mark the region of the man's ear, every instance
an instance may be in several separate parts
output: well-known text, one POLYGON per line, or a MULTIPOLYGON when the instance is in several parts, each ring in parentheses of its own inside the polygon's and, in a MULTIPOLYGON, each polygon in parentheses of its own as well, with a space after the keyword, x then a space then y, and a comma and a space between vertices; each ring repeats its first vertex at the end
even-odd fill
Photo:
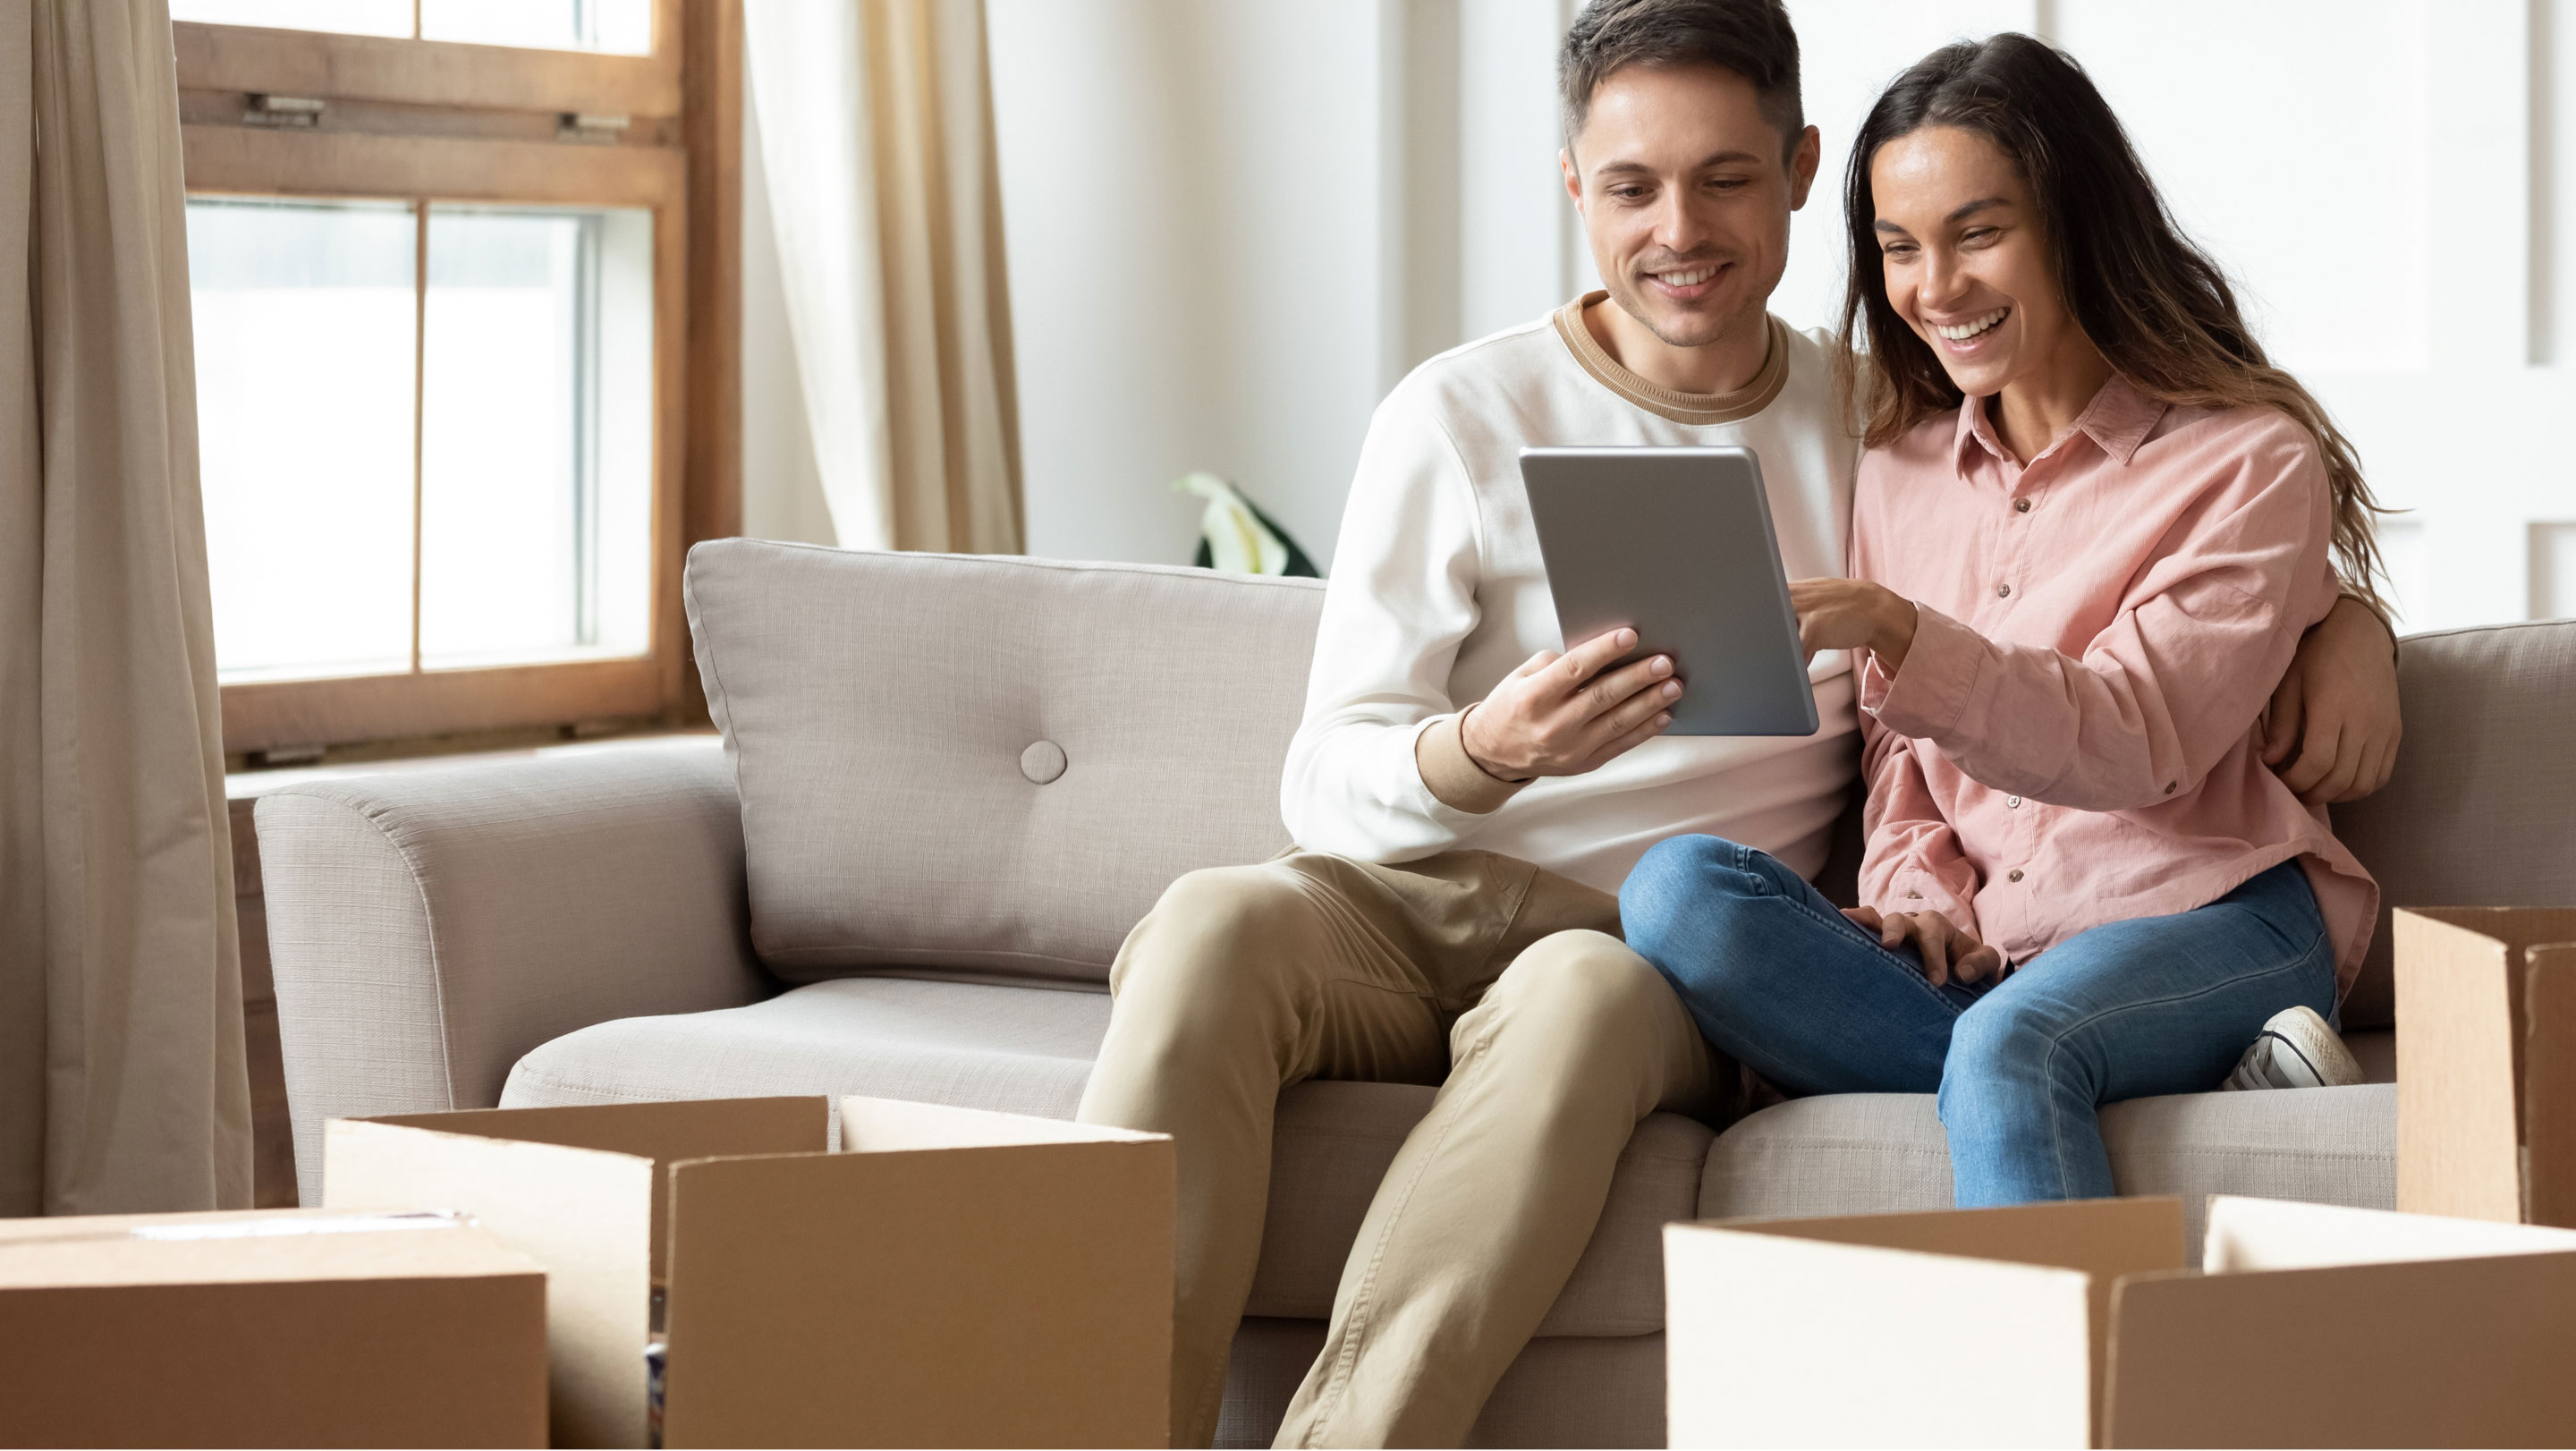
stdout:
POLYGON ((1569 146, 1560 149, 1559 158, 1562 177, 1567 194, 1580 214, 1584 201, 1581 179, 1569 146))
POLYGON ((1790 156, 1791 210, 1800 210, 1806 204, 1820 167, 1820 132, 1816 126, 1806 126, 1790 156))

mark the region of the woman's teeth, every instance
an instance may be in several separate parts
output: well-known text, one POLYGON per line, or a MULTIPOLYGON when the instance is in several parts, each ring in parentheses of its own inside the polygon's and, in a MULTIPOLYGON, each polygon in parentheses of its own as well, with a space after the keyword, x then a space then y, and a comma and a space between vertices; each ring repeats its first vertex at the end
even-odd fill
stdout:
POLYGON ((2009 314, 2009 307, 1997 309, 1963 324, 1955 325, 1932 325, 1931 330, 1938 336, 1955 341, 1965 340, 1979 335, 1997 325, 2009 314))

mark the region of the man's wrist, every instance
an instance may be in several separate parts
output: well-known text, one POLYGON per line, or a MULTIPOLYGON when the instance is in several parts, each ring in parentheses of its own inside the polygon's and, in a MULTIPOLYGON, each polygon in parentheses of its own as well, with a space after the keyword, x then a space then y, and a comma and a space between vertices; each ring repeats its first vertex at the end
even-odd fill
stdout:
POLYGON ((1415 738, 1415 761, 1427 790, 1444 805, 1479 816, 1496 810, 1527 784, 1500 778, 1471 755, 1463 742, 1463 714, 1435 718, 1415 738))
POLYGON ((1457 732, 1460 749, 1470 763, 1497 782, 1515 787, 1526 784, 1535 777, 1515 776, 1495 765, 1490 758, 1476 749, 1470 733, 1471 720, 1483 702, 1477 702, 1466 707, 1457 718, 1457 732))

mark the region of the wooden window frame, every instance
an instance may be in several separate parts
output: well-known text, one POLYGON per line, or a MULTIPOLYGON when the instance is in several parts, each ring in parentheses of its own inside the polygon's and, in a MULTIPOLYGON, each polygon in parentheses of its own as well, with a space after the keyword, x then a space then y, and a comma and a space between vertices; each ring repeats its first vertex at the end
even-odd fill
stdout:
POLYGON ((646 653, 636 657, 381 674, 235 682, 221 685, 224 744, 229 755, 611 720, 677 723, 703 713, 688 660, 679 578, 689 543, 739 532, 739 290, 740 0, 654 0, 652 54, 621 56, 182 22, 174 24, 186 188, 196 194, 645 208, 652 214, 654 322, 650 629, 646 653), (252 124, 244 114, 256 94, 322 100, 323 123, 308 129, 252 124), (626 116, 626 136, 606 145, 554 137, 564 114, 626 116))

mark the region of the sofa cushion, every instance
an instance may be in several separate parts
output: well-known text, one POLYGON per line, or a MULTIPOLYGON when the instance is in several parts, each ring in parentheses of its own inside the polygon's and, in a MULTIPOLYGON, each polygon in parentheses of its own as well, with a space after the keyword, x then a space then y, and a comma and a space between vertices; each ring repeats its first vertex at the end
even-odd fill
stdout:
POLYGON ((854 552, 735 539, 697 545, 686 569, 686 603, 709 707, 733 760, 742 804, 753 943, 770 970, 794 982, 891 967, 1101 982, 1123 936, 1171 881, 1193 868, 1261 861, 1289 843, 1277 805, 1287 745, 1299 718, 1321 594, 1319 582, 1231 576, 1204 570, 987 557, 854 552))
MULTIPOLYGON (((2178 1194, 2185 1200, 2187 1253, 2196 1263, 2206 1195, 2224 1193, 2383 1209, 2395 1207, 2395 1086, 2373 1084, 2346 1088, 2205 1093, 2140 1099, 2106 1106, 2099 1118, 2120 1194, 2178 1194)), ((1791 1217, 1934 1210, 1952 1207, 1952 1182, 1946 1142, 1932 1095, 1856 1094, 1797 1099, 1751 1114, 1718 1138, 1707 1159, 1697 1214, 1702 1218, 1791 1217)))
POLYGON ((969 983, 867 978, 814 984, 749 1006, 694 1014, 629 1018, 595 1025, 547 1042, 518 1061, 501 1093, 502 1108, 796 1094, 861 1094, 1060 1118, 1073 1116, 1107 1023, 1110 998, 1094 991, 1028 989, 969 983))
POLYGON ((2347 1029, 2379 1028, 2394 1024, 2390 910, 2402 906, 2576 906, 2576 772, 2566 761, 2576 719, 2576 621, 2552 621, 2414 635, 2402 642, 2400 676, 2404 732, 2396 771, 2385 790, 2332 811, 2336 833, 2371 871, 2381 887, 2381 916, 2365 964, 2342 1011, 2347 1029))

